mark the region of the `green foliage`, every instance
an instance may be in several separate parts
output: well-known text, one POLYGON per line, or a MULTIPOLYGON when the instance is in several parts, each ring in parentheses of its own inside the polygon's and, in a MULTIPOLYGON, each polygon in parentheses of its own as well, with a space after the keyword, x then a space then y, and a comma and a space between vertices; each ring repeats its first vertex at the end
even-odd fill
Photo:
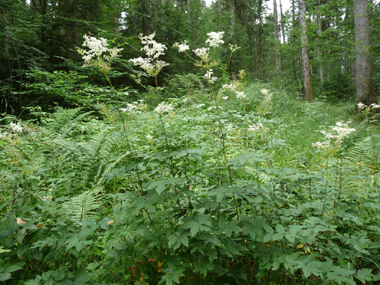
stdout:
POLYGON ((335 73, 330 77, 324 80, 322 90, 320 96, 324 97, 329 102, 333 102, 335 103, 349 100, 350 101, 355 98, 355 87, 352 83, 352 79, 351 76, 339 73, 335 73))
POLYGON ((377 263, 380 232, 377 222, 380 209, 378 172, 380 158, 377 152, 380 136, 367 136, 367 132, 376 132, 374 127, 358 127, 358 133, 344 143, 337 153, 331 156, 312 148, 310 144, 322 139, 319 130, 327 130, 339 120, 347 120, 346 107, 318 103, 310 104, 295 100, 282 91, 261 83, 246 86, 244 104, 231 93, 226 101, 217 97, 219 113, 208 95, 199 90, 198 80, 189 75, 174 79, 189 84, 180 96, 172 96, 173 113, 159 115, 148 110, 154 107, 137 101, 133 110, 122 114, 127 130, 122 132, 120 119, 112 108, 107 109, 109 119, 102 121, 80 109, 67 110, 58 108, 32 128, 24 128, 23 132, 1 139, 1 170, 0 276, 5 283, 40 284, 44 282, 66 284, 260 284, 318 284, 349 284, 377 282, 380 278, 377 263), (272 103, 264 113, 262 107, 267 97, 262 89, 271 89, 272 103), (264 133, 248 131, 251 125, 261 123, 268 129, 264 133), (215 124, 219 119, 223 128, 215 124))

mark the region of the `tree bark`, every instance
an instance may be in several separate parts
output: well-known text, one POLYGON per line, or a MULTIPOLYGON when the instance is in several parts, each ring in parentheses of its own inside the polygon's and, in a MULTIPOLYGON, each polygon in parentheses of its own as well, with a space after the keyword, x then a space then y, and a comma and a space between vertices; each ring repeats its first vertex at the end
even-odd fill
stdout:
POLYGON ((355 64, 356 70, 356 103, 362 103, 368 105, 373 103, 377 103, 373 79, 373 70, 370 52, 370 28, 369 23, 368 0, 354 0, 354 22, 355 34, 356 56, 355 64))
POLYGON ((280 10, 280 16, 281 26, 282 32, 283 44, 287 43, 286 42, 285 35, 285 20, 283 14, 281 0, 279 0, 280 10))
POLYGON ((263 6, 262 8, 263 1, 262 0, 258 0, 258 14, 259 22, 258 35, 257 54, 257 59, 256 63, 258 75, 258 78, 261 78, 261 70, 262 52, 262 36, 263 32, 262 15, 263 6))
POLYGON ((115 8, 113 20, 115 25, 114 29, 114 33, 117 35, 119 35, 120 29, 120 20, 121 14, 119 13, 120 9, 120 5, 115 1, 114 6, 115 8))
MULTIPOLYGON (((322 55, 323 54, 322 52, 321 45, 319 44, 318 48, 318 52, 319 70, 319 75, 321 83, 325 82, 324 81, 324 73, 322 55)), ((317 14, 317 21, 318 29, 317 33, 319 37, 320 39, 322 35, 322 27, 321 14, 319 11, 317 14)), ((320 0, 318 0, 318 6, 321 6, 321 4, 320 0)))
MULTIPOLYGON (((230 0, 230 21, 231 29, 232 33, 232 37, 235 38, 235 21, 236 13, 235 0, 230 0)), ((234 60, 232 59, 229 67, 231 72, 231 76, 232 80, 236 80, 236 74, 234 70, 234 60)))
POLYGON ((309 58, 308 41, 307 32, 306 11, 306 7, 305 0, 299 0, 299 14, 301 30, 301 34, 302 56, 302 64, 303 68, 302 68, 304 83, 304 88, 305 96, 306 100, 310 102, 314 101, 314 96, 312 88, 311 73, 309 58))
POLYGON ((280 74, 281 70, 281 61, 280 44, 279 31, 278 24, 277 5, 276 0, 273 0, 273 7, 274 25, 275 43, 276 61, 276 70, 277 76, 280 74))

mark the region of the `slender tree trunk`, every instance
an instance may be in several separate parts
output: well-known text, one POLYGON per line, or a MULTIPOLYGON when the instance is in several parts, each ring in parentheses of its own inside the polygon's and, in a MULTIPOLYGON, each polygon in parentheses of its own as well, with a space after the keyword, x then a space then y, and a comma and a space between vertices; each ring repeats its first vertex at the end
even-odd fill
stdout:
MULTIPOLYGON (((297 57, 297 53, 293 52, 295 51, 295 47, 294 49, 292 49, 293 67, 294 77, 297 82, 298 82, 297 69, 297 65, 296 61, 297 57)), ((292 23, 293 29, 294 29, 296 25, 295 18, 295 0, 292 0, 292 23)), ((294 33, 291 37, 291 41, 295 46, 296 39, 294 33)))
POLYGON ((355 33, 356 55, 356 103, 360 102, 369 105, 373 103, 377 103, 373 79, 373 71, 370 50, 370 27, 369 25, 368 0, 354 0, 354 21, 355 33))
MULTIPOLYGON (((331 47, 329 46, 327 50, 327 54, 326 57, 328 60, 326 74, 327 78, 331 77, 330 76, 331 68, 331 55, 330 57, 331 51, 331 47)), ((330 14, 327 18, 327 29, 329 29, 331 25, 332 20, 330 14)), ((327 0, 327 3, 329 7, 330 10, 331 8, 331 0, 327 0)), ((329 39, 331 36, 332 35, 329 35, 329 39)))
POLYGON ((10 47, 9 33, 8 29, 9 23, 8 14, 8 10, 6 7, 6 5, 4 5, 4 6, 1 10, 3 23, 4 29, 4 52, 7 59, 9 59, 10 47))
POLYGON ((41 2, 40 0, 41 8, 42 23, 41 30, 41 51, 46 52, 46 43, 47 45, 46 38, 46 32, 47 28, 46 27, 48 23, 47 18, 47 2, 46 0, 42 0, 41 2))
MULTIPOLYGON (((232 34, 233 39, 235 36, 235 22, 236 16, 235 0, 230 0, 230 21, 231 28, 232 34)), ((231 59, 230 67, 231 75, 232 80, 236 80, 236 74, 234 70, 234 61, 235 60, 231 59)))
POLYGON ((261 69, 262 51, 262 36, 263 32, 262 21, 262 0, 259 0, 258 7, 259 26, 258 36, 257 51, 257 65, 256 63, 258 74, 258 78, 261 78, 261 69))
POLYGON ((311 73, 311 71, 309 59, 308 40, 307 33, 306 10, 305 0, 299 0, 299 14, 301 30, 301 34, 302 56, 302 64, 303 68, 302 69, 303 73, 304 85, 305 99, 310 102, 314 101, 314 96, 312 88, 311 73))
MULTIPOLYGON (((324 81, 324 73, 322 55, 323 55, 320 43, 318 46, 318 52, 319 70, 319 75, 321 83, 325 82, 324 81)), ((317 33, 321 41, 322 32, 322 28, 321 13, 318 12, 317 15, 317 21, 318 29, 317 33)), ((318 0, 318 6, 320 6, 321 5, 320 0, 318 0)))
POLYGON ((114 33, 117 35, 119 35, 120 21, 120 17, 121 15, 119 11, 120 11, 120 5, 118 3, 114 3, 115 8, 113 20, 115 25, 114 29, 114 33))
POLYGON ((279 0, 280 8, 280 17, 282 33, 283 43, 284 44, 286 43, 285 34, 285 19, 284 19, 282 7, 281 0, 279 0))
POLYGON ((276 61, 276 72, 278 77, 281 71, 281 61, 280 44, 279 31, 278 24, 277 5, 276 0, 273 0, 273 7, 274 25, 275 43, 276 61))

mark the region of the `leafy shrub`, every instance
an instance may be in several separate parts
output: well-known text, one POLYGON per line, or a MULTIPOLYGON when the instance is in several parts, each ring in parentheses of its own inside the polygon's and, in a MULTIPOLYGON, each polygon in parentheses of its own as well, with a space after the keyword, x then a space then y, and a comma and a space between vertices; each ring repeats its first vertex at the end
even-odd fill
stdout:
POLYGON ((352 78, 348 75, 338 73, 334 73, 331 77, 325 79, 322 90, 321 95, 325 97, 328 102, 340 102, 346 100, 350 100, 354 99, 355 93, 355 88, 352 82, 352 78))

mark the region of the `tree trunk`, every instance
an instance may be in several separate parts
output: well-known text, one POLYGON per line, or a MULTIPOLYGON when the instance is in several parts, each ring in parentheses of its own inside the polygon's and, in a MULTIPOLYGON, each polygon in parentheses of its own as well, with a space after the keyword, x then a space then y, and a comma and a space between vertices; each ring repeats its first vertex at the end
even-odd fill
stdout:
POLYGON ((259 27, 258 35, 257 54, 257 61, 256 67, 257 65, 258 78, 261 78, 261 70, 262 52, 262 36, 263 32, 262 21, 262 12, 263 8, 262 6, 263 2, 262 0, 258 0, 258 9, 259 27))
POLYGON ((283 43, 284 44, 286 43, 285 34, 285 20, 283 16, 283 14, 281 0, 279 0, 280 8, 280 17, 282 33, 283 43))
MULTIPOLYGON (((232 37, 235 38, 235 15, 236 11, 235 6, 235 2, 234 0, 230 0, 230 20, 231 29, 232 33, 232 37)), ((230 65, 231 76, 232 80, 236 80, 236 74, 234 70, 234 60, 231 60, 230 65)))
MULTIPOLYGON (((293 67, 294 78, 298 83, 297 66, 297 51, 295 51, 295 47, 294 49, 292 49, 293 67)), ((292 25, 293 29, 294 29, 296 25, 295 18, 295 0, 292 0, 292 25)), ((289 40, 293 43, 291 44, 295 45, 296 39, 294 32, 293 34, 289 40)))
POLYGON ((354 0, 354 20, 355 34, 356 56, 356 103, 362 103, 369 105, 373 103, 377 103, 373 79, 373 71, 370 50, 370 28, 369 23, 368 0, 354 0))
MULTIPOLYGON (((321 45, 319 44, 318 48, 318 52, 319 70, 319 75, 321 83, 325 82, 324 81, 324 73, 322 55, 323 54, 322 52, 321 45)), ((322 32, 322 28, 321 13, 318 12, 317 15, 317 21, 318 29, 317 33, 321 41, 322 32)), ((321 5, 320 0, 318 0, 318 6, 320 6, 321 5)))
POLYGON ((8 14, 8 10, 6 7, 6 5, 4 5, 4 6, 1 10, 3 17, 2 17, 4 28, 4 52, 7 59, 9 60, 10 56, 9 57, 10 51, 10 44, 8 27, 9 23, 8 14))
POLYGON ((274 25, 275 43, 276 61, 276 72, 278 77, 281 71, 281 61, 280 46, 280 42, 278 24, 277 5, 276 0, 273 0, 273 7, 274 25))
POLYGON ((115 1, 114 6, 115 8, 113 20, 115 25, 114 29, 114 33, 117 35, 119 35, 120 23, 120 18, 121 14, 119 13, 120 9, 120 5, 115 1))
POLYGON ((308 41, 307 33, 306 10, 305 0, 299 0, 299 14, 301 30, 301 34, 302 56, 302 64, 303 68, 302 68, 304 83, 304 88, 305 96, 306 100, 310 102, 314 101, 314 96, 312 88, 311 73, 309 58, 308 41))

